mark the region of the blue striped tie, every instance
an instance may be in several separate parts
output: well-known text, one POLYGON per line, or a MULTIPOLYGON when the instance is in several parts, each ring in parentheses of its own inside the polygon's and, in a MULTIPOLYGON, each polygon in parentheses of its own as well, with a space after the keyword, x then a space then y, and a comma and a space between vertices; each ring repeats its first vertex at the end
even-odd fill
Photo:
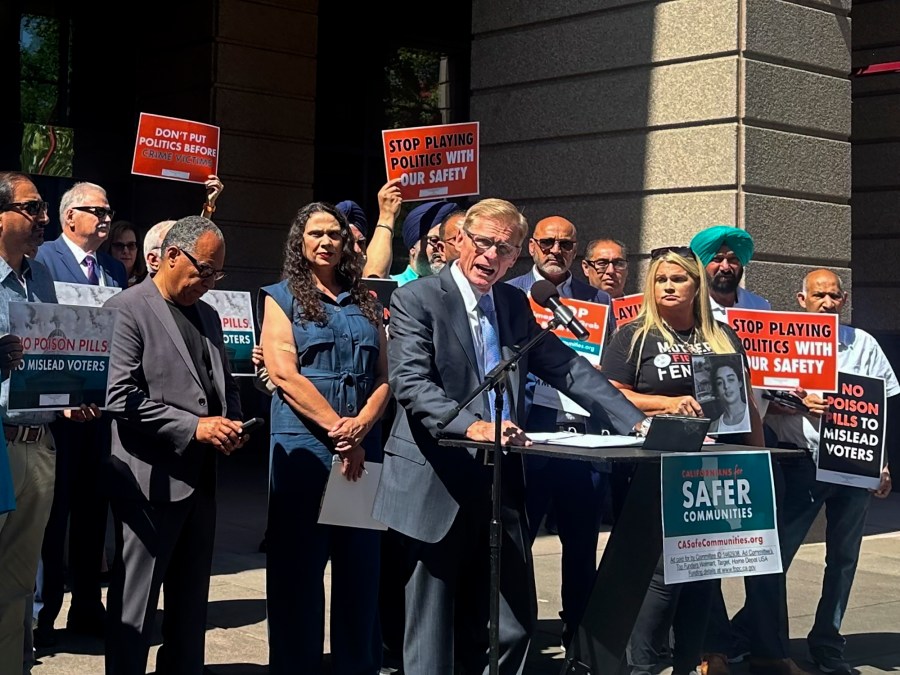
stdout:
MULTIPOLYGON (((479 319, 482 341, 483 359, 485 374, 489 373, 500 362, 502 357, 496 325, 496 315, 491 297, 486 294, 479 299, 478 306, 480 310, 479 319)), ((508 397, 504 396, 502 420, 510 420, 508 397)), ((495 397, 494 390, 489 390, 491 420, 494 420, 494 405, 495 397)))

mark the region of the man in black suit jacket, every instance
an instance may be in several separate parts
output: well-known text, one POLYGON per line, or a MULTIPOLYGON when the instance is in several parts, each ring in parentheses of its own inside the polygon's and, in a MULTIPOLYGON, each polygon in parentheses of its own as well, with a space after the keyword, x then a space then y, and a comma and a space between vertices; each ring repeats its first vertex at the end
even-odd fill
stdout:
MULTIPOLYGON (((566 648, 582 618, 593 587, 597 569, 596 555, 598 543, 600 513, 605 484, 604 475, 588 462, 563 458, 553 458, 534 455, 525 457, 526 475, 526 507, 532 541, 536 538, 543 518, 552 510, 562 547, 561 590, 562 646, 566 648)), ((570 271, 577 250, 577 230, 572 222, 560 216, 550 216, 538 221, 527 246, 535 264, 529 272, 506 282, 529 293, 536 280, 547 280, 557 287, 560 296, 610 306, 611 300, 608 294, 574 278, 570 271)), ((526 391, 527 431, 550 432, 561 430, 585 433, 590 419, 552 407, 531 403, 538 381, 529 375, 526 391)), ((596 434, 605 426, 602 419, 599 424, 592 424, 589 430, 596 434)), ((611 333, 612 313, 607 309, 608 323, 607 332, 611 333)))
MULTIPOLYGON (((57 443, 57 469, 53 506, 44 534, 42 549, 43 576, 40 591, 42 603, 34 641, 39 648, 55 644, 53 626, 63 604, 66 563, 66 535, 68 530, 68 569, 72 597, 67 619, 67 631, 103 638, 105 613, 101 598, 101 568, 108 512, 108 501, 101 487, 101 468, 108 453, 109 420, 102 419, 85 424, 77 424, 63 418, 50 424, 57 443)), ((62 195, 59 212, 62 234, 55 240, 43 243, 38 250, 36 260, 45 264, 55 282, 97 285, 122 288, 127 287, 127 275, 121 262, 97 250, 107 237, 114 212, 110 207, 105 189, 93 183, 79 182, 62 195)))
MULTIPOLYGON (((486 198, 470 208, 456 242, 461 256, 435 276, 415 280, 394 292, 391 303, 390 382, 400 407, 385 449, 385 459, 373 516, 410 538, 415 567, 406 589, 406 630, 404 642, 404 672, 408 675, 452 673, 457 666, 470 673, 488 669, 489 548, 488 531, 491 515, 491 470, 476 451, 438 445, 438 421, 483 380, 486 360, 497 358, 490 348, 495 334, 504 348, 525 344, 539 329, 523 292, 498 282, 512 265, 527 234, 527 223, 512 203, 486 198), (490 298, 496 311, 483 299, 490 298)), ((537 617, 532 561, 524 505, 524 476, 520 454, 505 454, 502 499, 503 552, 501 559, 500 667, 503 673, 520 673, 537 617)), ((550 334, 539 347, 522 358, 519 371, 536 374, 626 434, 645 419, 597 370, 550 334)), ((451 435, 489 443, 494 437, 493 410, 486 394, 460 413, 444 431, 451 435)), ((509 419, 503 422, 504 444, 523 445, 529 441, 514 421, 524 418, 524 379, 514 374, 509 384, 509 419)))
POLYGON ((221 278, 226 246, 218 226, 198 215, 177 220, 164 239, 159 273, 109 299, 104 306, 119 309, 111 350, 108 407, 112 420, 110 495, 116 530, 117 551, 108 596, 108 630, 106 646, 107 675, 144 675, 161 584, 166 584, 162 647, 157 657, 157 672, 199 675, 203 672, 207 605, 215 526, 215 473, 217 453, 228 454, 242 445, 240 394, 228 367, 220 318, 212 307, 198 300, 221 278))

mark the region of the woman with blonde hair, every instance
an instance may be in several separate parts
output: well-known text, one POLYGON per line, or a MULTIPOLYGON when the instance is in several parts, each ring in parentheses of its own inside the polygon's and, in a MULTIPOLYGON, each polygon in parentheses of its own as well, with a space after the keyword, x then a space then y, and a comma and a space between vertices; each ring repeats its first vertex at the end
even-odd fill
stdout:
MULTIPOLYGON (((744 353, 738 336, 726 325, 714 320, 709 299, 705 271, 689 247, 673 246, 653 250, 645 284, 643 306, 637 318, 617 329, 603 353, 603 370, 607 377, 632 403, 649 416, 661 414, 702 415, 702 408, 693 395, 692 355, 715 353, 744 353)), ((671 618, 675 633, 672 675, 688 675, 701 663, 706 625, 715 586, 714 581, 700 581, 668 586, 664 582, 661 558, 633 629, 627 652, 631 675, 649 675, 658 664, 657 637, 666 632, 671 618)), ((752 445, 763 446, 761 421, 754 405, 751 409, 752 431, 737 440, 752 445)), ((729 672, 726 659, 717 658, 709 661, 709 675, 722 675, 729 672)))

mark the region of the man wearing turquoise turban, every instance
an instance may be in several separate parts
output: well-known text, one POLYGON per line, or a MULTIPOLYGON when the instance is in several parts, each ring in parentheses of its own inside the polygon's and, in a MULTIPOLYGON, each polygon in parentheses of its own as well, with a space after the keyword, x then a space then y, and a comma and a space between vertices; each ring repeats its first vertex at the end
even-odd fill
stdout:
POLYGON ((754 250, 754 244, 751 235, 744 230, 725 225, 715 225, 696 234, 691 241, 690 247, 704 266, 708 277, 710 298, 714 316, 718 320, 726 322, 726 308, 731 307, 770 310, 772 306, 766 299, 741 287, 740 282, 743 276, 744 268, 751 260, 754 250))

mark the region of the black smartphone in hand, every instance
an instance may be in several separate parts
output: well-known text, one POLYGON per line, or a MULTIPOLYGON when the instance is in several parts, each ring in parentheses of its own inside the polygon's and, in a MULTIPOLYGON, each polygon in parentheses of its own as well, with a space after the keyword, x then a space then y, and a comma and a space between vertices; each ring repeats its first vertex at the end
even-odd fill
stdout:
POLYGON ((247 434, 254 429, 263 425, 264 421, 261 417, 256 417, 249 420, 242 422, 241 429, 243 434, 247 434))
POLYGON ((779 390, 771 391, 766 389, 761 396, 766 399, 795 410, 807 412, 808 408, 799 397, 791 393, 779 390))

